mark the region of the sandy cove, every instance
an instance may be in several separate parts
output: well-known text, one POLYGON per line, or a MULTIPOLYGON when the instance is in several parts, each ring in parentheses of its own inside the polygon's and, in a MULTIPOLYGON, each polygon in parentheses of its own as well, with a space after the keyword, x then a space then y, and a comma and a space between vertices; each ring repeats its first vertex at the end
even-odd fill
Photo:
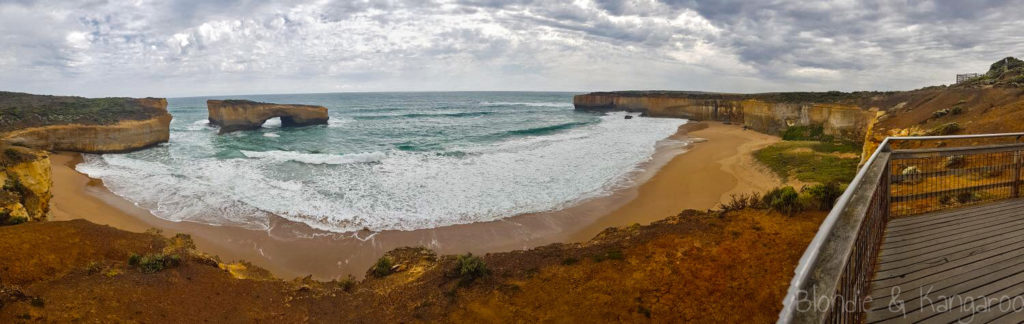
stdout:
POLYGON ((164 220, 107 190, 100 180, 90 178, 73 169, 82 157, 74 153, 52 154, 53 180, 52 220, 83 219, 138 233, 154 227, 167 234, 190 233, 201 250, 219 256, 224 260, 246 260, 266 268, 283 279, 311 274, 317 279, 334 279, 350 274, 360 277, 385 251, 404 246, 426 246, 441 254, 482 253, 524 249, 559 242, 586 241, 607 227, 649 223, 688 209, 713 209, 732 194, 766 191, 781 184, 779 179, 752 159, 752 152, 781 140, 777 137, 715 122, 685 124, 671 139, 700 138, 686 148, 683 155, 678 148, 660 150, 646 167, 649 173, 637 175, 638 186, 622 189, 607 197, 595 198, 562 210, 522 215, 495 221, 410 231, 359 232, 342 234, 318 231, 301 224, 278 218, 271 221, 271 228, 266 231, 164 220))

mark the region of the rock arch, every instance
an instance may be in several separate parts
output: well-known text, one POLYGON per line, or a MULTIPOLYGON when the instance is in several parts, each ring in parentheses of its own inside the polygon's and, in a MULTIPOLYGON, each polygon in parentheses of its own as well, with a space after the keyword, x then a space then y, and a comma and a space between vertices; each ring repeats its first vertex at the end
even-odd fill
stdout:
POLYGON ((321 106, 265 103, 246 100, 207 100, 210 124, 220 126, 220 134, 241 130, 259 129, 263 123, 272 118, 279 117, 281 121, 282 127, 292 127, 322 124, 326 124, 329 118, 327 108, 321 106))

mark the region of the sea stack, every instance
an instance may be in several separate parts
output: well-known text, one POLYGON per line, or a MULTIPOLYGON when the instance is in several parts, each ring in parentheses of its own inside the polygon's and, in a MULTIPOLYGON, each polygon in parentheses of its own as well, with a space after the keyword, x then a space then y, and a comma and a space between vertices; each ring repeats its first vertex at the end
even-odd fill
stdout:
POLYGON ((328 118, 328 109, 321 106, 290 104, 283 104, 265 103, 246 100, 207 100, 210 125, 220 125, 220 134, 241 130, 251 130, 260 128, 265 121, 280 116, 282 127, 292 127, 323 124, 327 124, 328 118))

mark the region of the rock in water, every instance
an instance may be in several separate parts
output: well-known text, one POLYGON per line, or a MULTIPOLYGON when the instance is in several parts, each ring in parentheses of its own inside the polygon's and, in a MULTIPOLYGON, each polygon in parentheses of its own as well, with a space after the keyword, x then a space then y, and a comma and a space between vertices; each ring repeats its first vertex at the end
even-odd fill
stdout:
POLYGON ((306 105, 265 103, 246 100, 207 100, 210 124, 220 126, 220 134, 241 130, 259 129, 265 121, 280 116, 282 127, 292 127, 322 124, 327 124, 329 118, 327 108, 320 106, 306 105))

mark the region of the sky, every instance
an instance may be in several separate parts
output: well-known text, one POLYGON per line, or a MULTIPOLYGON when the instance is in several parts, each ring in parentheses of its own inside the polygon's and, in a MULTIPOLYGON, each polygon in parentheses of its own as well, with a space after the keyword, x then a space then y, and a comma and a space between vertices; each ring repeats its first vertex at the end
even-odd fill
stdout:
POLYGON ((1024 1, 827 1, 581 0, 573 1, 423 0, 363 1, 321 0, 216 0, 50 1, 0 0, 0 90, 87 96, 153 96, 164 97, 241 94, 388 91, 521 91, 690 90, 723 92, 905 90, 953 82, 956 73, 986 71, 991 63, 1006 56, 1024 57, 1024 1))

